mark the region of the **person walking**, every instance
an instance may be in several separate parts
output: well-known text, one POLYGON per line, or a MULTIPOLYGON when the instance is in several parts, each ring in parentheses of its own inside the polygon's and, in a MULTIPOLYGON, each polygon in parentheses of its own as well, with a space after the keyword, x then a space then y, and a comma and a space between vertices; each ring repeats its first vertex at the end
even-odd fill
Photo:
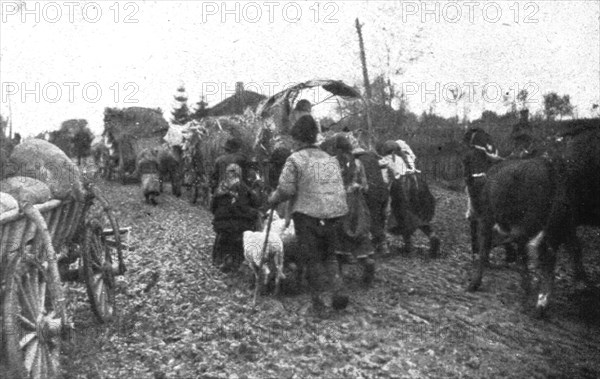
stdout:
POLYGON ((344 309, 350 300, 344 293, 341 275, 335 254, 338 244, 336 233, 341 219, 348 211, 346 195, 339 164, 335 158, 329 155, 316 146, 318 127, 312 116, 306 115, 299 118, 289 131, 296 144, 296 149, 286 160, 280 176, 278 186, 268 199, 268 203, 272 209, 282 202, 290 200, 290 210, 294 223, 296 238, 300 245, 299 263, 306 268, 311 294, 312 307, 315 312, 320 313, 326 308, 322 297, 325 284, 324 278, 325 273, 331 282, 329 286, 332 290, 332 308, 337 309, 344 309))

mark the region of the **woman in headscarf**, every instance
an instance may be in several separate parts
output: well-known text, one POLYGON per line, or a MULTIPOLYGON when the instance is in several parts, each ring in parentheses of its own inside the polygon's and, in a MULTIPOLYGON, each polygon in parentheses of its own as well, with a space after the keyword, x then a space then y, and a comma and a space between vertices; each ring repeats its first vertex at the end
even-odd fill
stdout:
POLYGON ((340 262, 359 262, 363 267, 363 281, 369 285, 374 279, 375 265, 373 258, 374 250, 369 235, 371 223, 369 210, 364 195, 368 190, 368 183, 364 167, 361 161, 353 156, 351 142, 346 136, 339 134, 331 139, 329 143, 325 142, 320 146, 330 154, 335 156, 340 164, 349 212, 343 218, 338 230, 339 248, 337 252, 340 262))
POLYGON ((216 235, 213 251, 213 263, 224 271, 237 270, 243 261, 243 231, 254 230, 258 216, 257 206, 258 202, 254 194, 248 188, 242 179, 242 168, 237 164, 231 163, 226 168, 224 177, 216 188, 211 210, 214 216, 213 225, 216 235))
POLYGON ((247 182, 246 172, 249 164, 247 156, 241 151, 242 147, 242 142, 236 137, 228 139, 225 143, 224 148, 225 154, 218 157, 215 161, 215 165, 211 179, 211 190, 213 194, 217 187, 223 180, 225 176, 225 171, 228 166, 233 163, 238 165, 241 170, 240 176, 246 184, 247 182))

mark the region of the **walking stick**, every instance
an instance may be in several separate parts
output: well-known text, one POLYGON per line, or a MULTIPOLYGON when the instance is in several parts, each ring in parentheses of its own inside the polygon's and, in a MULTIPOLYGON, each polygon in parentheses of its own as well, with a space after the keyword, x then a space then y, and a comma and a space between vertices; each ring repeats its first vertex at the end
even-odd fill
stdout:
MULTIPOLYGON (((267 260, 266 253, 268 244, 268 240, 272 221, 275 208, 271 208, 267 222, 267 227, 265 235, 265 239, 262 250, 260 265, 258 268, 260 274, 260 270, 267 260)), ((257 297, 260 287, 261 280, 260 279, 260 275, 261 274, 256 275, 257 283, 255 283, 255 289, 254 293, 253 306, 255 306, 257 297)))

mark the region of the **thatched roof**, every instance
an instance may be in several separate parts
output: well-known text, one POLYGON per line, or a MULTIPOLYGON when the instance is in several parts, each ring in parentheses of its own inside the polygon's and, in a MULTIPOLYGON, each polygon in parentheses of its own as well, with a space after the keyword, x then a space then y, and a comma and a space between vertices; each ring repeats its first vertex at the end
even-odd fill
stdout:
POLYGON ((236 114, 241 116, 244 112, 249 106, 253 112, 260 102, 267 97, 252 91, 243 90, 238 92, 234 95, 224 100, 212 107, 208 109, 208 116, 219 116, 232 115, 236 114))
POLYGON ((169 127, 168 123, 164 118, 161 110, 141 107, 130 107, 125 109, 109 108, 105 108, 104 117, 104 123, 105 127, 103 135, 107 135, 114 140, 119 141, 127 136, 131 136, 139 138, 162 137, 167 133, 169 127))

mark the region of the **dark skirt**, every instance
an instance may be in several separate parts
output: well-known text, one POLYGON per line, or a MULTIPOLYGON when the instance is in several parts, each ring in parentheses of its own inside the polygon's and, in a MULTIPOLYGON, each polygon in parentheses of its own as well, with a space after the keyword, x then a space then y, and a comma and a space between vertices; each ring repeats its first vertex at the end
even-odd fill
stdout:
POLYGON ((354 258, 363 258, 373 254, 374 250, 369 236, 371 224, 371 218, 367 204, 361 192, 356 191, 347 194, 347 200, 349 212, 342 219, 339 225, 338 230, 339 250, 337 254, 351 256, 354 258))
POLYGON ((428 226, 434 215, 435 207, 435 200, 429 189, 428 185, 419 174, 409 174, 393 180, 390 190, 391 208, 391 216, 393 216, 393 220, 388 220, 388 230, 390 233, 404 236, 410 236, 418 228, 428 226))
POLYGON ((255 230, 257 222, 258 212, 256 209, 246 206, 241 206, 237 204, 232 204, 228 200, 215 204, 214 211, 213 227, 216 234, 215 242, 213 248, 213 262, 216 266, 229 261, 233 263, 234 267, 238 267, 244 261, 243 236, 244 231, 255 230))

